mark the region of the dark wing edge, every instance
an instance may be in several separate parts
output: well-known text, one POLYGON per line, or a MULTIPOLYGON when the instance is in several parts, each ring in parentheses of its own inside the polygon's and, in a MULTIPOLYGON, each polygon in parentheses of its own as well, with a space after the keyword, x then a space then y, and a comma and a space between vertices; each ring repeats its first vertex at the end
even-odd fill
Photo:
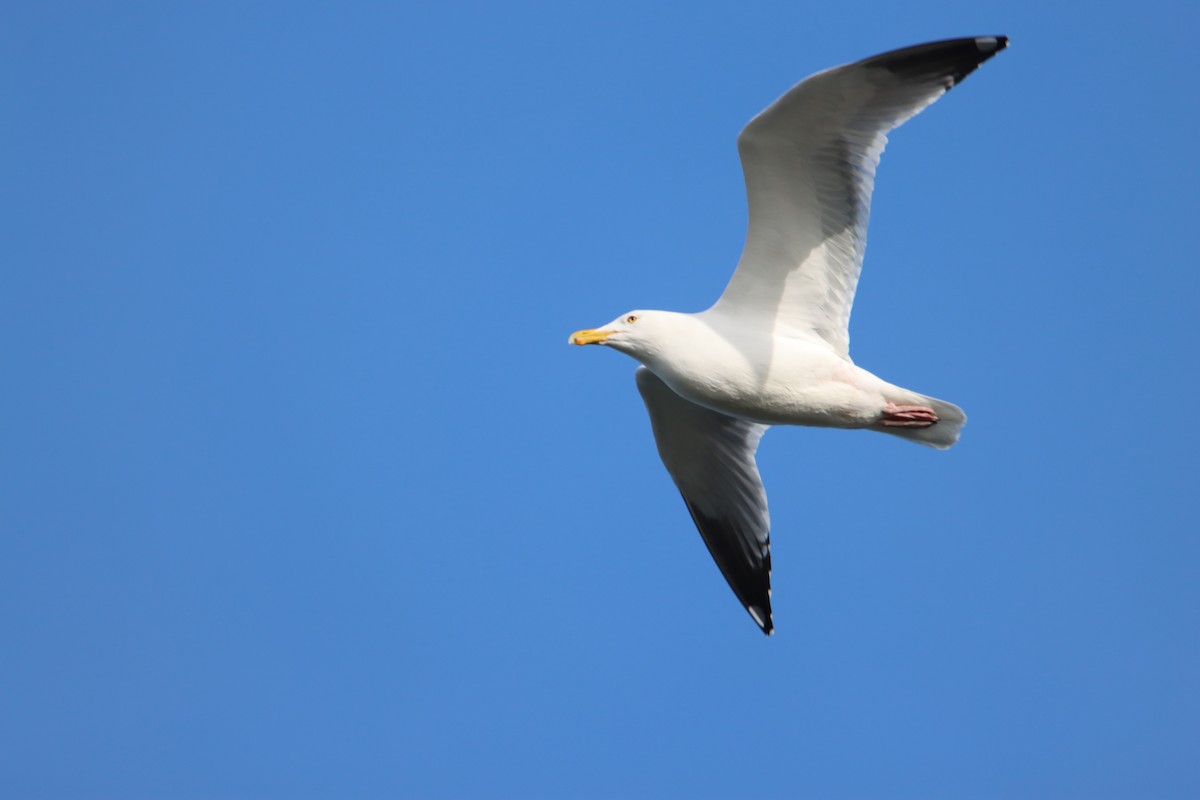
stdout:
POLYGON ((770 597, 771 591, 770 525, 766 494, 754 459, 758 444, 768 426, 735 418, 707 409, 679 396, 649 369, 640 366, 636 374, 637 385, 647 408, 659 455, 677 487, 706 546, 731 589, 762 631, 769 636, 774 630, 770 597))
POLYGON ((691 516, 710 554, 735 595, 754 621, 767 636, 771 636, 774 631, 770 581, 771 571, 771 560, 769 548, 769 530, 765 541, 766 547, 757 560, 748 559, 738 543, 746 538, 746 533, 736 521, 723 517, 711 517, 698 510, 681 489, 681 495, 691 516))
POLYGON ((864 66, 882 67, 903 79, 922 83, 934 80, 945 80, 946 90, 956 85, 999 51, 1007 47, 1009 40, 1006 35, 960 38, 930 42, 892 51, 865 59, 859 63, 864 66))

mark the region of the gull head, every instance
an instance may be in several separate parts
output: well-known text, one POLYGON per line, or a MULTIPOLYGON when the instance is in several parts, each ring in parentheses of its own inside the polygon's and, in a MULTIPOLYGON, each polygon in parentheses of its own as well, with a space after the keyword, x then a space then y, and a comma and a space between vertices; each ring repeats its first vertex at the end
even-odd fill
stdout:
POLYGON ((681 316, 670 312, 641 310, 635 310, 623 314, 607 324, 597 328, 577 331, 569 337, 569 344, 582 345, 598 344, 608 346, 637 358, 657 351, 665 339, 669 338, 674 328, 674 317, 681 316))

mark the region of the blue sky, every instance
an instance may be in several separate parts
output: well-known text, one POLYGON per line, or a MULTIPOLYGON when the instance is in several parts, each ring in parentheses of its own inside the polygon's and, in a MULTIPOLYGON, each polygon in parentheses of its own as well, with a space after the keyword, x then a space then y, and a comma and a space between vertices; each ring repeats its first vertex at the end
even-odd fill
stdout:
POLYGON ((3 435, 0 457, 0 793, 13 798, 505 797, 1182 798, 1200 795, 1200 546, 1196 494, 1197 303, 1194 3, 918 3, 838 4, 45 3, 10 6, 0 29, 0 315, 3 435), (869 247, 851 328, 854 359, 882 377, 961 404, 971 418, 960 445, 944 454, 868 433, 781 428, 766 435, 759 460, 772 504, 776 636, 763 638, 719 577, 657 457, 627 357, 566 346, 566 335, 635 307, 701 310, 722 290, 742 246, 746 214, 734 137, 751 116, 807 73, 896 47, 949 36, 1004 33, 1013 45, 893 137, 879 172, 869 247))

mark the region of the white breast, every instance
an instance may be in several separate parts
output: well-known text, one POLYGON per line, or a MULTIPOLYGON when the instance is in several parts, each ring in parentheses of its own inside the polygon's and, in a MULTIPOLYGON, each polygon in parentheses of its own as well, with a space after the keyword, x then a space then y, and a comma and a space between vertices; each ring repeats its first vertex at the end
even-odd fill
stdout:
POLYGON ((720 412, 766 424, 795 424, 840 427, 861 427, 875 421, 884 402, 881 390, 886 384, 833 352, 824 342, 784 337, 722 326, 718 320, 696 315, 685 336, 673 336, 655 355, 643 361, 676 392, 691 401, 720 412))

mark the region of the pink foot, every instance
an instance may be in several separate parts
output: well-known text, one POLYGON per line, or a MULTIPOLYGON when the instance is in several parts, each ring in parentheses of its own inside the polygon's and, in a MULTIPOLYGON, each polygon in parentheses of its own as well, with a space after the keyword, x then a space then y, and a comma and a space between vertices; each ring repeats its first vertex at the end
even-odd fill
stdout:
POLYGON ((938 417, 932 408, 918 405, 900 405, 889 402, 883 409, 880 424, 886 426, 914 428, 924 428, 929 427, 938 422, 938 417))

